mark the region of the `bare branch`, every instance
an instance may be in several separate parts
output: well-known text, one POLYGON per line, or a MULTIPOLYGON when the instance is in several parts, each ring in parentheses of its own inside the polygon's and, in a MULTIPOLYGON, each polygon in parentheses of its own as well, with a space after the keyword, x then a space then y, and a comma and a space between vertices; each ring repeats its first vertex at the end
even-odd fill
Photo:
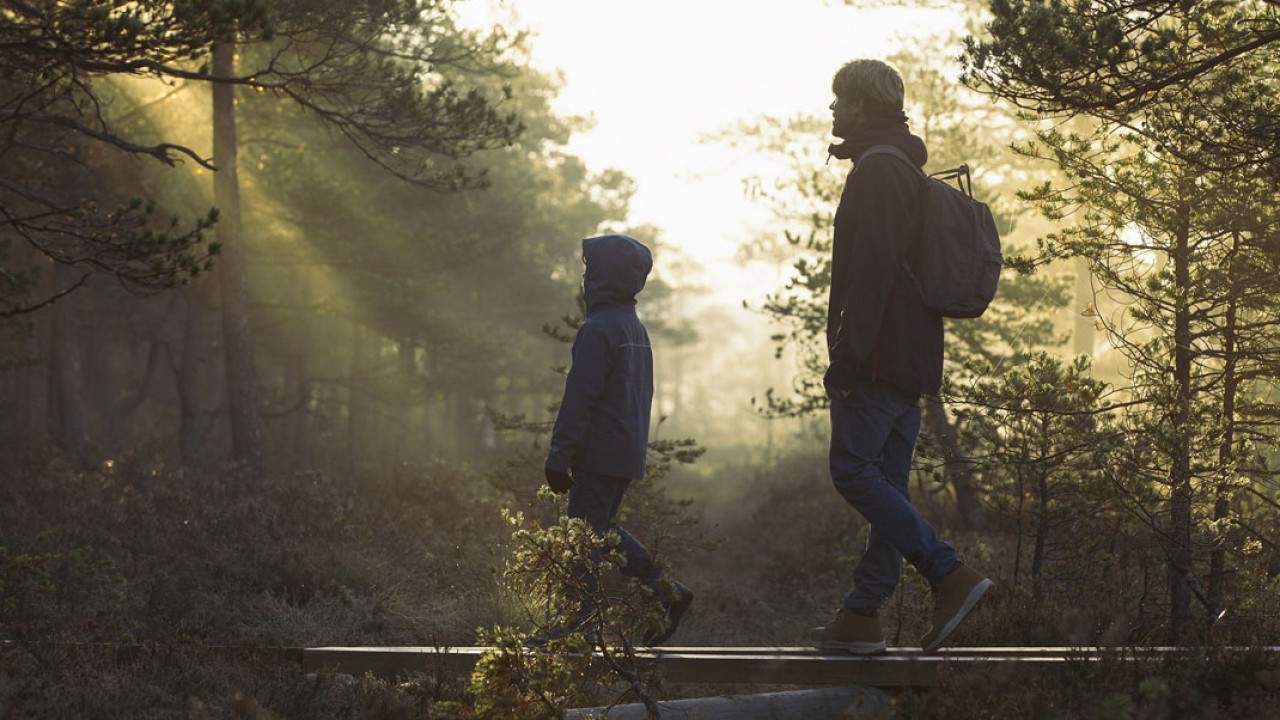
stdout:
MULTIPOLYGON (((184 154, 206 169, 216 170, 211 160, 205 159, 186 146, 169 143, 162 143, 154 145, 139 145, 126 140, 112 133, 96 130, 64 115, 42 114, 40 115, 25 115, 20 119, 64 127, 75 131, 86 136, 109 144, 131 153, 152 156, 169 166, 176 165, 177 160, 172 153, 184 154)), ((0 113, 0 120, 13 119, 11 115, 0 113)))
POLYGON ((50 305, 86 284, 90 276, 89 274, 84 274, 73 284, 40 302, 34 305, 19 305, 13 306, 9 309, 0 310, 0 318, 10 318, 23 314, 32 313, 50 305))

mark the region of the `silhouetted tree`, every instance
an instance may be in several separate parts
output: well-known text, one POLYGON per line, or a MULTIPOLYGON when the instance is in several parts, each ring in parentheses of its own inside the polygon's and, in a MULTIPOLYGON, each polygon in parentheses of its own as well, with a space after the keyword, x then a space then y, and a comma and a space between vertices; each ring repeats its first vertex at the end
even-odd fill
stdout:
MULTIPOLYGON (((1083 257, 1097 283, 1120 304, 1115 311, 1098 317, 1111 343, 1127 360, 1131 401, 1122 420, 1142 454, 1113 457, 1106 465, 1127 496, 1143 499, 1135 507, 1161 539, 1170 569, 1170 631, 1176 639, 1188 632, 1191 596, 1199 593, 1215 617, 1221 600, 1221 576, 1212 581, 1218 600, 1205 598, 1195 577, 1201 547, 1220 546, 1221 537, 1211 538, 1203 519, 1217 513, 1219 524, 1228 521, 1226 498, 1234 494, 1242 479, 1266 472, 1254 443, 1269 443, 1275 408, 1250 390, 1275 380, 1280 337, 1275 331, 1280 311, 1274 244, 1280 216, 1258 200, 1268 184, 1249 171, 1206 171, 1202 163, 1182 160, 1195 155, 1199 141, 1191 135, 1160 141, 1107 124, 1086 135, 1046 127, 1022 152, 1058 164, 1069 178, 1062 187, 1047 183, 1024 194, 1054 219, 1077 214, 1079 219, 1040 240, 1040 259, 1083 257), (1149 484, 1165 488, 1155 494, 1139 488, 1149 484)), ((1159 110, 1170 128, 1179 118, 1196 124, 1196 110, 1172 105, 1159 110)))
MULTIPOLYGON (((390 174, 423 186, 456 189, 479 180, 456 160, 477 150, 509 143, 521 129, 514 115, 497 111, 492 98, 477 90, 461 90, 453 83, 459 73, 488 69, 512 39, 501 29, 485 34, 460 29, 451 16, 452 3, 408 0, 346 6, 306 1, 273 3, 208 1, 195 3, 142 2, 119 7, 103 4, 5 4, 6 63, 13 74, 5 121, 40 138, 53 128, 172 164, 182 157, 224 171, 215 183, 215 202, 226 215, 218 237, 226 253, 221 284, 228 395, 235 455, 261 471, 264 457, 240 237, 233 86, 257 90, 304 107, 390 174), (137 144, 113 129, 98 87, 101 79, 123 76, 214 83, 214 163, 187 146, 167 142, 137 144)), ((106 239, 107 250, 132 249, 142 241, 152 278, 163 284, 198 266, 198 259, 186 254, 193 234, 173 238, 137 230, 136 208, 125 241, 106 239)), ((38 210, 5 210, 11 227, 57 262, 81 262, 80 255, 51 253, 35 229, 63 238, 86 236, 102 246, 104 235, 84 222, 66 229, 48 222, 33 230, 30 219, 59 209, 15 181, 6 186, 12 197, 38 206, 38 210)), ((129 264, 97 262, 126 279, 137 275, 129 264)), ((28 149, 29 143, 11 141, 10 148, 28 149)), ((45 144, 46 155, 58 148, 45 144)))
POLYGON ((1254 167, 1268 173, 1273 188, 1280 184, 1280 106, 1276 91, 1276 68, 1280 58, 1280 17, 1276 0, 1123 0, 1103 3, 1095 0, 995 0, 989 3, 990 20, 982 37, 968 39, 964 56, 967 77, 972 84, 1025 109, 1049 116, 1085 116, 1102 119, 1161 144, 1169 134, 1183 136, 1187 142, 1166 146, 1182 164, 1224 171, 1254 167), (1176 104, 1183 111, 1170 123, 1159 110, 1176 104))

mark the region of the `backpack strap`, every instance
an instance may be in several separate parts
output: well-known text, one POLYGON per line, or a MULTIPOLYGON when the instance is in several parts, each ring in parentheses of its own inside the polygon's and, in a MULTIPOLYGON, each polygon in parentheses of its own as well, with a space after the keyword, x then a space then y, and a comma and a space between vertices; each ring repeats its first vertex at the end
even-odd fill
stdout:
POLYGON ((927 177, 922 168, 909 158, 904 151, 894 145, 884 144, 881 144, 872 146, 859 155, 855 163, 855 169, 866 158, 873 155, 888 155, 899 159, 908 165, 917 173, 927 177))
POLYGON ((859 155, 855 163, 855 172, 865 158, 874 155, 885 155, 899 159, 914 170, 920 180, 915 199, 915 226, 911 243, 902 262, 903 268, 913 283, 919 284, 914 268, 919 266, 922 249, 922 238, 924 231, 924 220, 927 213, 927 205, 929 197, 925 184, 929 177, 906 153, 896 146, 885 144, 878 144, 870 147, 859 155))

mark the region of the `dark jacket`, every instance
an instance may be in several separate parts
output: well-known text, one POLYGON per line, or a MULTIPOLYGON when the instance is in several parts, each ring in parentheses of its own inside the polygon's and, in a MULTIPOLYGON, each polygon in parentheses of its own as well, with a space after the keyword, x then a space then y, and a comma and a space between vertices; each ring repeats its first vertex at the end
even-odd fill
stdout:
MULTIPOLYGON (((849 173, 834 220, 833 254, 827 331, 830 365, 827 381, 838 385, 856 377, 886 383, 913 394, 936 394, 941 386, 943 353, 943 320, 926 308, 902 268, 902 259, 913 239, 919 174, 900 160, 883 154, 869 156, 849 173)), ((837 158, 855 160, 872 145, 889 144, 898 147, 922 168, 928 158, 924 142, 909 132, 905 116, 871 118, 843 143, 830 149, 837 158)))
POLYGON ((566 381, 563 399, 553 430, 546 466, 557 471, 575 470, 633 479, 643 478, 645 473, 653 387, 652 354, 646 329, 637 316, 635 295, 643 288, 652 266, 652 254, 642 243, 624 235, 609 235, 583 240, 584 287, 587 315, 573 343, 571 366, 566 381))

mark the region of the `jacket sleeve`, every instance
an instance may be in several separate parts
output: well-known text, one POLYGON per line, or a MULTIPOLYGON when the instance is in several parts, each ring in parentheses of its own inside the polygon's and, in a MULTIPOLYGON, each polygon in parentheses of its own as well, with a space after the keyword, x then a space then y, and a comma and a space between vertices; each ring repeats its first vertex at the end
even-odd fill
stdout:
POLYGON ((852 371, 864 367, 871 355, 881 331, 889 300, 896 282, 901 279, 901 257, 912 238, 915 227, 915 202, 918 185, 917 174, 900 161, 886 156, 868 157, 851 176, 841 202, 850 204, 849 210, 854 220, 850 245, 852 254, 845 267, 847 293, 840 305, 839 325, 830 348, 831 363, 852 371))
POLYGON ((573 343, 571 365, 567 375, 563 397, 553 429, 548 457, 544 466, 553 470, 567 471, 590 426, 592 411, 597 400, 602 394, 612 362, 611 354, 612 350, 607 334, 598 326, 588 323, 581 327, 573 343))

